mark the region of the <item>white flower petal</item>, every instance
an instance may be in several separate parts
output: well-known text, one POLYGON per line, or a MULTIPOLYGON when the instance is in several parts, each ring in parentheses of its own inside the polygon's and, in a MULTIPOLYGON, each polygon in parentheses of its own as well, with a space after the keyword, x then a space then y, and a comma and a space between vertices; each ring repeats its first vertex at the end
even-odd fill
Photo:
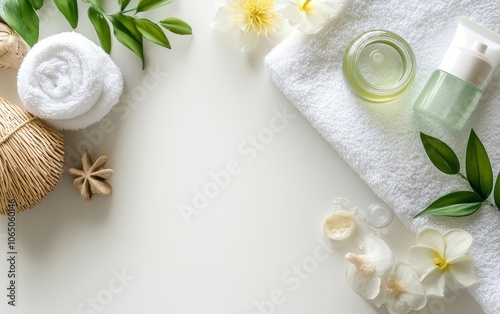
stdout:
POLYGON ((421 277, 421 281, 427 295, 427 296, 438 297, 444 297, 444 292, 446 281, 446 277, 444 272, 440 270, 436 267, 425 274, 421 277))
POLYGON ((414 269, 408 264, 400 262, 396 264, 394 271, 394 277, 395 279, 403 282, 405 286, 405 291, 398 299, 395 303, 401 303, 402 307, 396 307, 393 308, 394 311, 400 310, 400 312, 390 312, 393 313, 407 313, 410 309, 414 310, 418 310, 424 307, 427 303, 427 299, 424 288, 419 280, 418 276, 414 269), (401 311, 403 307, 409 309, 407 310, 401 311))
POLYGON ((329 21, 337 16, 343 8, 346 0, 309 0, 306 5, 306 0, 276 0, 276 9, 291 26, 296 28, 303 33, 310 34, 316 33, 324 27, 329 21))
POLYGON ((210 26, 215 29, 225 32, 233 30, 237 30, 239 28, 237 24, 233 23, 233 20, 231 10, 229 10, 229 4, 225 1, 218 1, 215 6, 216 6, 216 12, 212 19, 210 26))
POLYGON ((387 308, 391 314, 407 314, 411 310, 405 303, 401 302, 397 301, 399 302, 389 302, 386 304, 387 308))
POLYGON ((470 286, 479 282, 478 278, 476 276, 476 271, 473 259, 468 256, 464 256, 466 257, 450 265, 449 266, 449 270, 459 284, 466 288, 470 286))
POLYGON ((436 229, 428 227, 417 234, 417 245, 427 246, 442 254, 445 250, 445 240, 441 232, 436 229))
POLYGON ((433 262, 433 258, 434 259, 438 253, 433 249, 427 247, 421 246, 414 246, 409 249, 409 253, 408 260, 409 264, 413 267, 420 276, 427 273, 432 269, 436 268, 436 266, 433 262))
MULTIPOLYGON (((385 294, 386 293, 378 293, 378 295, 373 299, 373 303, 378 307, 379 307, 387 302, 387 298, 385 294)), ((382 281, 380 289, 380 291, 384 291, 386 288, 385 282, 383 281, 382 281)))
POLYGON ((390 271, 394 264, 394 260, 392 252, 385 242, 377 236, 371 235, 366 235, 364 242, 364 249, 365 253, 371 257, 376 267, 377 275, 381 276, 385 275, 388 271, 390 271))
POLYGON ((346 271, 346 279, 349 284, 354 291, 361 296, 366 299, 373 299, 379 294, 380 290, 381 278, 375 275, 371 276, 366 276, 361 274, 357 270, 356 266, 350 263, 349 262, 346 271))
POLYGON ((350 263, 349 263, 346 270, 346 278, 349 284, 354 291, 366 299, 374 299, 380 292, 381 277, 390 271, 394 262, 392 252, 383 240, 373 235, 367 235, 364 240, 364 248, 365 254, 360 256, 350 253, 345 256, 350 263))
POLYGON ((445 233, 444 236, 446 247, 444 251, 444 256, 448 261, 459 256, 466 254, 472 244, 473 238, 469 233, 463 230, 457 229, 452 229, 445 233))

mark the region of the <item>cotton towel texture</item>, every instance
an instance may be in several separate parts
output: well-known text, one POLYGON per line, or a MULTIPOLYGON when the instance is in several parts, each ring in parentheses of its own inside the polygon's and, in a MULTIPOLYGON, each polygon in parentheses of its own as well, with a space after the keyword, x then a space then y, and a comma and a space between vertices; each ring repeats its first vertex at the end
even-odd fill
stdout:
POLYGON ((460 178, 443 174, 433 166, 424 152, 419 136, 420 131, 444 140, 458 153, 464 171, 466 142, 472 127, 478 134, 490 156, 495 178, 500 169, 500 71, 496 72, 471 119, 462 132, 454 131, 432 119, 415 113, 412 108, 413 104, 432 72, 439 65, 453 36, 460 17, 464 16, 496 32, 500 32, 500 5, 497 0, 485 1, 471 1, 459 0, 449 1, 351 0, 339 17, 316 35, 291 34, 265 58, 266 67, 274 83, 374 191, 377 195, 389 205, 408 228, 417 233, 425 226, 433 226, 443 231, 453 228, 461 228, 474 235, 474 242, 469 252, 475 260, 480 284, 468 289, 487 314, 500 314, 500 212, 485 206, 472 216, 465 218, 446 218, 425 216, 417 219, 411 218, 437 198, 449 192, 469 188, 466 182, 460 178), (353 95, 342 73, 342 59, 347 46, 356 35, 372 29, 385 29, 396 33, 406 39, 413 49, 417 60, 417 69, 415 81, 407 92, 395 101, 383 104, 373 104, 365 102, 353 95))
POLYGON ((104 50, 80 34, 73 32, 66 32, 45 38, 36 44, 29 52, 21 65, 18 75, 18 91, 22 105, 29 112, 43 119, 58 129, 66 129, 75 130, 84 128, 102 119, 118 101, 123 89, 123 79, 119 69, 104 50))

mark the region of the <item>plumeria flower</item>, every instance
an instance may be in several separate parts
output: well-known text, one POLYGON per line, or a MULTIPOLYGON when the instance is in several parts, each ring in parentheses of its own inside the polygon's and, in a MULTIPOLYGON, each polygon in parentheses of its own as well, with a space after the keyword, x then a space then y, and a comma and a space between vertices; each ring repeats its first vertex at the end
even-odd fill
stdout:
POLYGON ((453 290, 461 288, 465 288, 479 282, 475 274, 475 267, 473 259, 466 254, 469 249, 473 239, 471 235, 465 231, 458 229, 453 229, 443 234, 434 228, 426 228, 417 235, 417 245, 410 248, 409 255, 409 262, 416 271, 428 296, 443 297, 446 285, 453 290))
POLYGON ((311 34, 316 33, 322 29, 330 20, 338 16, 344 6, 345 0, 276 0, 276 9, 291 26, 296 28, 303 33, 311 34))
POLYGON ((383 240, 373 235, 366 235, 364 242, 364 248, 365 254, 361 255, 356 255, 352 253, 347 253, 346 258, 349 263, 348 264, 346 272, 346 279, 353 290, 361 296, 367 299, 373 299, 379 294, 382 277, 391 270, 394 263, 392 252, 383 240))
POLYGON ((213 18, 211 26, 214 28, 224 32, 234 30, 240 31, 240 47, 242 51, 246 51, 254 49, 257 45, 261 38, 269 38, 270 35, 278 31, 281 27, 283 21, 275 9, 274 0, 225 0, 216 5, 216 13, 213 18))
POLYGON ((413 310, 417 311, 423 308, 427 302, 427 298, 423 287, 414 269, 409 264, 398 262, 394 267, 389 275, 382 282, 381 291, 377 297, 372 301, 379 307, 385 303, 387 308, 391 314, 405 314, 413 310))

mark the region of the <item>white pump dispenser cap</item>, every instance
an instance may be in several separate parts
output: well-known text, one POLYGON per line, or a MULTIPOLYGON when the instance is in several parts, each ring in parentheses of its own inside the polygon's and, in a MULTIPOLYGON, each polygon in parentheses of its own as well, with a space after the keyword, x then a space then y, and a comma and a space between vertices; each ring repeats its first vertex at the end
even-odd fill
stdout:
POLYGON ((481 90, 484 91, 500 62, 500 35, 493 32, 465 18, 461 19, 453 40, 444 58, 438 68, 439 69, 452 75, 475 86, 481 90))

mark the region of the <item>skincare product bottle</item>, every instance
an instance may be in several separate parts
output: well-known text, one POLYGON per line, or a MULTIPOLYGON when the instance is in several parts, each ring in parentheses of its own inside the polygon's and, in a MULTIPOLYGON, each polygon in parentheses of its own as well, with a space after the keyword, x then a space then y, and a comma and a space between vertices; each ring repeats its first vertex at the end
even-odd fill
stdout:
POLYGON ((463 128, 480 99, 484 91, 500 62, 500 35, 477 24, 463 17, 460 21, 457 30, 444 58, 436 71, 434 71, 414 105, 415 110, 426 113, 443 121, 458 130, 463 128))

